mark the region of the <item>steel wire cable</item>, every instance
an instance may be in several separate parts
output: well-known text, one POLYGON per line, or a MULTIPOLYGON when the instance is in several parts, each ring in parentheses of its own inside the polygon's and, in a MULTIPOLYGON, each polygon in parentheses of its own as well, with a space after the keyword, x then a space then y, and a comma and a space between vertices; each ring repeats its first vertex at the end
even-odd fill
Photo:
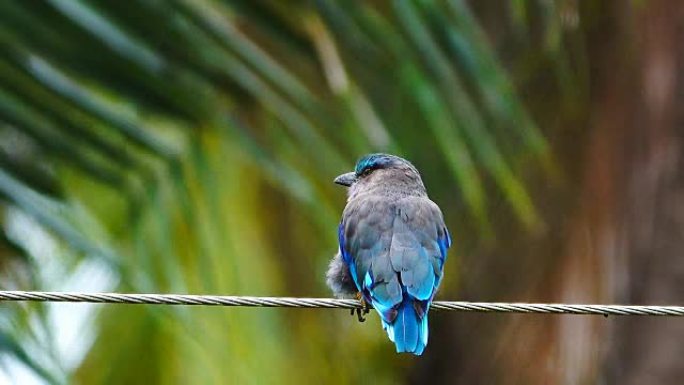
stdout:
MULTIPOLYGON (((0 302, 19 301, 121 304, 179 305, 228 306, 259 307, 316 308, 333 308, 356 309, 362 307, 361 301, 353 299, 283 297, 228 296, 212 295, 148 294, 98 293, 19 291, 0 291, 0 302)), ((483 313, 519 313, 560 314, 642 316, 684 316, 684 306, 668 306, 650 305, 646 306, 628 305, 513 303, 446 301, 434 301, 430 309, 445 311, 476 312, 483 313)))

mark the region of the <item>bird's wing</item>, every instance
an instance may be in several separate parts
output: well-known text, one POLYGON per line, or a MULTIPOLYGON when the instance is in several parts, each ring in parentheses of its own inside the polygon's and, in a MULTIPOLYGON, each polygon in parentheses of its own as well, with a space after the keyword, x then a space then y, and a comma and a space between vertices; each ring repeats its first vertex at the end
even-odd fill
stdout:
POLYGON ((442 218, 442 214, 436 204, 426 198, 418 197, 407 197, 392 201, 382 197, 363 197, 365 198, 348 202, 339 231, 340 248, 344 260, 349 266, 351 275, 357 287, 389 323, 396 315, 395 307, 402 302, 403 294, 407 293, 421 303, 421 313, 433 297, 441 281, 447 249, 452 242, 442 218))

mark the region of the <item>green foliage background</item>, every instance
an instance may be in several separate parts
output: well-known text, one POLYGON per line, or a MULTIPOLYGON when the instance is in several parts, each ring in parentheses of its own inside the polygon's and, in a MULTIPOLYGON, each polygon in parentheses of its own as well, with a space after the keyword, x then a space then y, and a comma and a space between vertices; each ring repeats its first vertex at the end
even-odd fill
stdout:
MULTIPOLYGON (((336 248, 336 226, 345 201, 344 191, 331 183, 334 176, 351 169, 358 156, 375 151, 395 152, 412 160, 422 172, 432 198, 442 207, 457 244, 450 254, 442 298, 459 299, 460 256, 497 246, 508 237, 543 233, 547 222, 533 196, 540 186, 564 184, 547 139, 556 132, 555 119, 571 117, 582 105, 587 81, 578 29, 561 16, 574 10, 563 2, 511 1, 504 6, 474 5, 479 17, 465 1, 344 1, 98 0, 0 1, 0 184, 2 289, 65 290, 70 276, 90 262, 109 279, 88 284, 110 291, 249 295, 328 296, 323 273, 336 248), (48 256, 36 243, 38 228, 55 244, 48 256), (540 90, 557 95, 550 100, 540 90)), ((415 366, 416 358, 396 355, 374 317, 360 326, 342 310, 220 309, 147 306, 95 306, 87 328, 93 332, 82 359, 68 366, 57 350, 51 313, 70 310, 69 305, 3 305, 0 309, 0 355, 22 363, 48 383, 114 384, 301 383, 397 383, 415 366)))

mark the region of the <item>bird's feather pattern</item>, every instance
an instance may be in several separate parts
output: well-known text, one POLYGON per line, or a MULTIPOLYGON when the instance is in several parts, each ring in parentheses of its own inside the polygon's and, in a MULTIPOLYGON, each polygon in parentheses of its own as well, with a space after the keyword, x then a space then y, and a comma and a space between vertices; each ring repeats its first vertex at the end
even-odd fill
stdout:
POLYGON ((335 183, 349 187, 347 202, 338 231, 340 250, 331 263, 327 275, 328 284, 338 296, 345 296, 356 290, 361 293, 366 302, 370 303, 380 315, 383 326, 399 352, 410 352, 418 355, 422 353, 428 341, 428 313, 430 304, 441 282, 447 250, 451 245, 451 239, 443 221, 440 209, 429 198, 418 171, 410 162, 399 157, 387 154, 370 154, 363 157, 357 162, 354 172, 346 173, 335 178, 335 183))
POLYGON ((345 209, 339 231, 340 250, 344 260, 348 265, 354 282, 366 301, 372 304, 381 316, 384 327, 400 352, 404 351, 421 354, 427 342, 427 311, 441 280, 447 250, 451 242, 438 207, 425 196, 406 196, 389 199, 385 196, 368 194, 349 201, 345 209))

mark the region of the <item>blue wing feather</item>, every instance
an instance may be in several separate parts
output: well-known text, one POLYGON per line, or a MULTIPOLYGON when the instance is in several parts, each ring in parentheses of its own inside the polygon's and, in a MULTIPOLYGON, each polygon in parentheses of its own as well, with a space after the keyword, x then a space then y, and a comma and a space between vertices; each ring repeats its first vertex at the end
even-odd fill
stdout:
POLYGON ((338 227, 338 240, 340 251, 342 258, 345 263, 349 268, 350 274, 355 284, 359 289, 360 285, 358 281, 356 269, 349 252, 347 249, 345 239, 345 224, 343 220, 338 227))
POLYGON ((383 326, 399 352, 410 352, 420 355, 428 342, 427 311, 441 280, 447 250, 451 245, 451 238, 443 222, 441 213, 435 204, 423 198, 403 204, 382 199, 368 199, 349 203, 338 231, 341 254, 358 289, 380 314, 383 326))

